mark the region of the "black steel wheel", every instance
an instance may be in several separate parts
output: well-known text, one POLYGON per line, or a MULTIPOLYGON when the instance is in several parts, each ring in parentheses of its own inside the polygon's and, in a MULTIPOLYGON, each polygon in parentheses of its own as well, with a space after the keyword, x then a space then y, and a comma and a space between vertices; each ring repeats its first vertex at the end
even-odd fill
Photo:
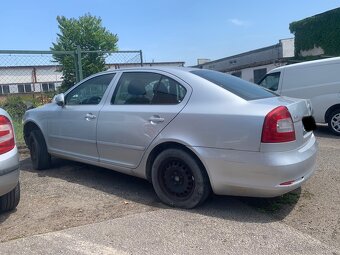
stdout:
POLYGON ((191 196, 194 190, 195 186, 195 178, 190 168, 185 162, 180 159, 176 158, 168 158, 170 159, 163 161, 159 169, 160 173, 158 176, 158 181, 161 185, 164 192, 168 194, 168 196, 172 196, 176 199, 180 199, 184 200, 191 196))
POLYGON ((178 149, 167 149, 160 153, 156 158, 153 164, 152 171, 152 181, 155 191, 162 202, 171 206, 183 208, 192 208, 204 202, 210 193, 210 183, 206 172, 188 152, 178 149))

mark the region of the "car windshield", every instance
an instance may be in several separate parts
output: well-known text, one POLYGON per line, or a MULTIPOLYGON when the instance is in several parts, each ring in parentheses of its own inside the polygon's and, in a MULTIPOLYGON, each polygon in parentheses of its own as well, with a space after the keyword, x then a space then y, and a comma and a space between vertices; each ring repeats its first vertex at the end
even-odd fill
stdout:
POLYGON ((220 72, 209 70, 205 70, 194 70, 190 72, 201 77, 217 85, 238 96, 246 100, 253 100, 274 97, 278 95, 261 87, 257 85, 241 79, 228 74, 225 74, 220 72))

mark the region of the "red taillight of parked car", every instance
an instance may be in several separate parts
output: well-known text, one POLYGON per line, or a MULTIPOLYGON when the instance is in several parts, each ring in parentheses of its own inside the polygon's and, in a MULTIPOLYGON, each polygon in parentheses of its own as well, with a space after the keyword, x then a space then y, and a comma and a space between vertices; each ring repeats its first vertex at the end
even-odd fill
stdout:
POLYGON ((295 134, 294 124, 291 115, 288 110, 285 106, 279 106, 266 115, 264 123, 262 133, 262 140, 261 138, 262 143, 278 143, 294 141, 296 139, 295 134))
POLYGON ((0 115, 0 155, 5 153, 11 150, 15 147, 15 141, 13 128, 11 123, 9 119, 5 116, 0 115))

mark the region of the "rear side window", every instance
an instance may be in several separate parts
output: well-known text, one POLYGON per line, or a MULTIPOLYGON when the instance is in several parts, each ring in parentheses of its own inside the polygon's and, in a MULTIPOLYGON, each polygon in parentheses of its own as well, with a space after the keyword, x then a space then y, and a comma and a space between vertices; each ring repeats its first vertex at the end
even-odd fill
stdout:
POLYGON ((171 105, 180 103, 183 99, 186 93, 186 89, 176 81, 170 78, 160 74, 148 72, 127 72, 123 73, 117 85, 116 90, 111 100, 111 104, 115 104, 122 105, 120 104, 133 105, 147 104, 158 105, 171 105))
POLYGON ((195 70, 190 72, 195 74, 217 85, 238 96, 246 100, 253 100, 266 98, 278 96, 276 94, 261 87, 257 85, 238 78, 231 75, 225 74, 220 72, 209 70, 195 70))
POLYGON ((259 85, 272 91, 277 91, 278 89, 280 76, 280 72, 275 72, 277 73, 272 73, 265 76, 259 83, 259 85))

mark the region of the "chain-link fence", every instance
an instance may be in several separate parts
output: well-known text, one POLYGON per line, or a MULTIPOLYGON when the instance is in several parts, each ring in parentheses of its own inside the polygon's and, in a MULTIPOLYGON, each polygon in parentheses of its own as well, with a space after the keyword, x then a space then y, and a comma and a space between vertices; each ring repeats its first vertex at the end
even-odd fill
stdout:
POLYGON ((105 65, 105 69, 115 69, 128 66, 142 66, 143 62, 142 51, 116 51, 112 52, 104 51, 86 51, 82 50, 78 47, 76 51, 8 51, 0 50, 0 97, 3 96, 23 94, 28 94, 37 97, 45 95, 49 97, 57 92, 63 81, 63 66, 58 63, 55 59, 68 58, 72 64, 67 68, 71 70, 71 76, 74 75, 74 81, 77 82, 89 75, 84 71, 83 65, 88 64, 93 56, 103 58, 105 65))

